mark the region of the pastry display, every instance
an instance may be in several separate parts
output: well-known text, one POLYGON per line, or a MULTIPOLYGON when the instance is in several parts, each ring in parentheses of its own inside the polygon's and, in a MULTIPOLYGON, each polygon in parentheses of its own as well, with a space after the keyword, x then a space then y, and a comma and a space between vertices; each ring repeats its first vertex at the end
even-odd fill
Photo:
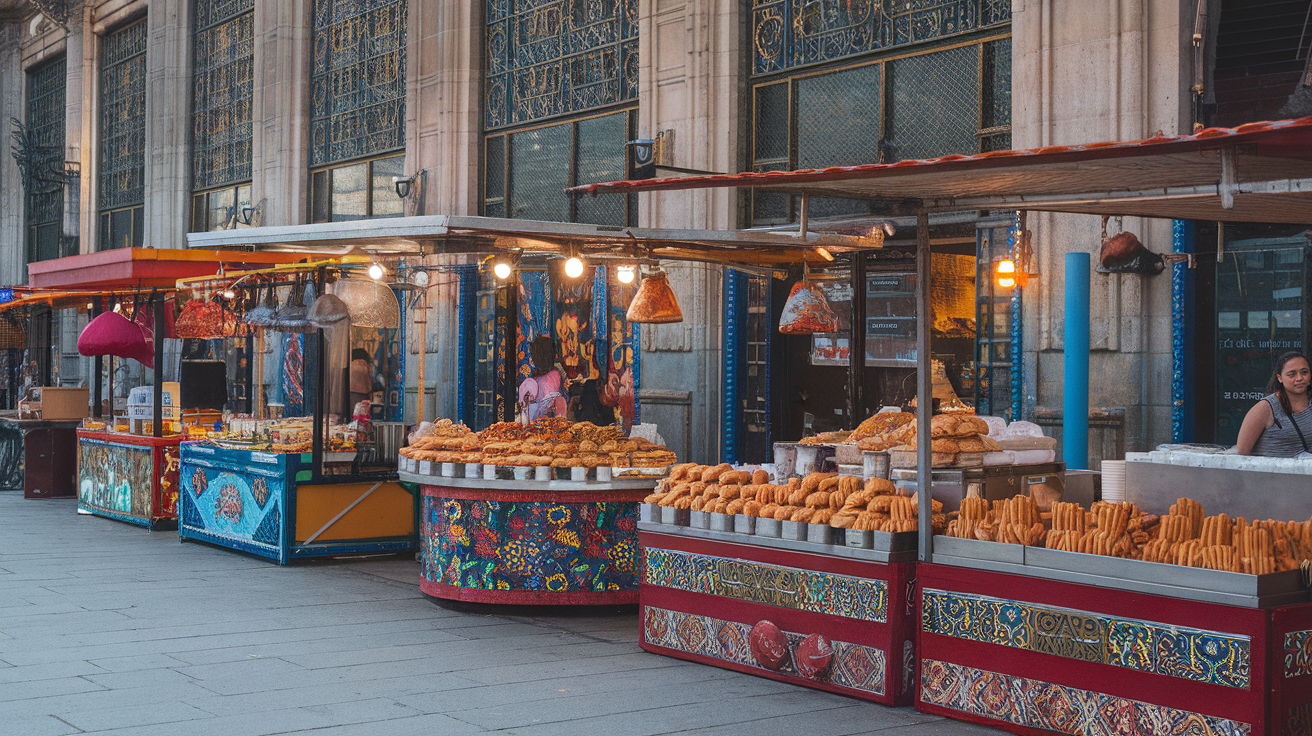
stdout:
MULTIPOLYGON (((1000 451, 1000 445, 988 436, 990 426, 981 418, 966 414, 941 414, 931 418, 931 467, 969 467, 982 465, 984 453, 1000 451)), ((914 418, 906 427, 906 438, 902 444, 890 449, 890 463, 893 468, 913 468, 917 466, 918 440, 914 418)))
POLYGON ((1298 569, 1302 562, 1312 560, 1312 521, 1250 521, 1241 517, 1233 520, 1224 514, 1207 517, 1201 504, 1189 498, 1179 498, 1166 515, 1144 514, 1133 503, 1096 502, 1087 510, 1074 503, 1057 502, 1050 513, 1040 513, 1034 501, 1025 495, 990 503, 982 498, 966 498, 947 526, 946 535, 954 537, 1044 547, 1051 549, 1250 574, 1261 574, 1298 569))
POLYGON ((417 438, 398 452, 405 457, 432 462, 468 463, 521 467, 592 468, 598 467, 666 469, 676 461, 675 455, 665 447, 641 438, 628 438, 619 426, 600 427, 588 422, 573 423, 563 418, 544 418, 527 425, 513 422, 496 423, 476 434, 466 426, 444 419, 433 424, 427 433, 417 438))

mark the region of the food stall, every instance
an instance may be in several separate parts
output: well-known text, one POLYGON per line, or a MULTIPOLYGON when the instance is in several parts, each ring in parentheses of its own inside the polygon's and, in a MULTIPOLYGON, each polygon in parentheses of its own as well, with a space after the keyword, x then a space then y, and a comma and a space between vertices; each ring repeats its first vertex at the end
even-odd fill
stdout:
MULTIPOLYGON (((1308 733, 1312 723, 1312 613, 1305 570, 1312 566, 1304 466, 1258 465, 1185 453, 1177 457, 1127 458, 1123 500, 1071 501, 1063 494, 1024 494, 990 500, 983 495, 966 497, 944 526, 931 524, 933 441, 952 437, 940 416, 930 421, 930 372, 922 362, 917 393, 918 558, 910 610, 917 611, 916 708, 1023 733, 1308 733)), ((900 202, 926 224, 929 211, 1011 209, 1245 222, 1311 222, 1307 151, 1312 150, 1312 119, 1205 130, 1189 136, 947 157, 923 162, 591 185, 591 191, 626 192, 753 185, 770 191, 900 202)), ((1087 396, 1075 393, 1065 412, 1067 440, 1087 425, 1087 396)), ((918 350, 927 356, 930 338, 923 287, 919 296, 918 350)), ((1068 287, 1089 271, 1088 255, 1077 254, 1068 287)), ((1022 286, 1030 264, 1018 256, 1010 282, 1022 286)), ((1078 330, 1081 313, 1067 307, 1067 328, 1078 330)), ((675 585, 690 586, 695 580, 683 572, 675 585)), ((644 590, 644 629, 652 620, 644 590)))
POLYGON ((164 362, 166 339, 171 339, 172 288, 176 279, 217 273, 227 265, 278 263, 295 260, 286 254, 237 254, 212 251, 139 248, 70 256, 28 265, 31 291, 11 305, 31 300, 90 309, 93 318, 79 338, 79 352, 96 358, 95 384, 91 391, 91 414, 77 431, 76 460, 51 453, 51 463, 77 465, 76 486, 80 511, 152 528, 171 527, 177 517, 178 467, 181 424, 176 403, 166 405, 164 362), (112 385, 109 417, 102 406, 104 356, 109 356, 111 382, 115 358, 135 360, 154 371, 153 388, 138 390, 135 408, 144 421, 133 422, 114 415, 112 385), (107 309, 112 301, 118 310, 107 309))

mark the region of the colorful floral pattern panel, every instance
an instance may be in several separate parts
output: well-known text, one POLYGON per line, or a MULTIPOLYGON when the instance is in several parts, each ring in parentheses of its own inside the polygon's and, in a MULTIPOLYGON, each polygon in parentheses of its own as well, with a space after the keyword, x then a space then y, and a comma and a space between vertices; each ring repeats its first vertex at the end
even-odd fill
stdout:
MULTIPOLYGON (((653 607, 643 607, 643 640, 648 644, 691 654, 796 677, 802 677, 790 661, 773 670, 763 667, 753 655, 749 639, 753 625, 653 607)), ((833 657, 828 669, 815 677, 816 681, 880 695, 885 691, 886 656, 882 650, 845 642, 832 641, 833 657)), ((783 631, 791 650, 795 650, 807 635, 783 631)))
POLYGON ((636 530, 637 503, 628 502, 559 503, 448 499, 424 496, 421 544, 422 575, 429 582, 471 589, 509 591, 582 592, 637 591, 639 555, 636 530))
POLYGON ((276 552, 280 547, 282 528, 283 479, 187 464, 183 469, 181 481, 184 496, 181 524, 188 528, 276 552))
POLYGON ((86 508, 146 519, 152 517, 151 499, 154 477, 153 448, 149 446, 116 444, 88 438, 79 438, 79 468, 78 487, 79 505, 86 508))
POLYGON ((1252 730, 1250 724, 1064 686, 1039 680, 1012 676, 925 658, 921 663, 921 701, 935 706, 1018 725, 1069 734, 1152 734, 1156 736, 1248 736, 1252 730))
POLYGON ((160 507, 159 512, 162 517, 176 518, 179 492, 180 452, 180 447, 176 445, 168 445, 163 447, 161 452, 163 467, 160 477, 160 507))
POLYGON ((887 621, 887 582, 728 558, 655 548, 646 548, 644 579, 646 584, 785 608, 882 623, 887 621))
MULTIPOLYGON (((1248 637, 1104 615, 962 593, 925 589, 922 596, 922 632, 1018 648, 1056 656, 1105 664, 1194 681, 1245 689, 1250 688, 1250 641, 1248 637)), ((1287 635, 1286 662, 1290 661, 1287 635)))
POLYGON ((1284 633, 1284 669, 1286 678, 1296 677, 1312 673, 1312 630, 1302 630, 1284 633))

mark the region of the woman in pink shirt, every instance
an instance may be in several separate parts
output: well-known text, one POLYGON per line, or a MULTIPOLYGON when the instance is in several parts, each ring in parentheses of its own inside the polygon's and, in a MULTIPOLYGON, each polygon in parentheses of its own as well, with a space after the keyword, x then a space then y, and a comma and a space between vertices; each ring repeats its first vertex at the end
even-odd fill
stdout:
POLYGON ((534 375, 521 381, 518 392, 518 403, 523 415, 528 422, 545 417, 565 417, 567 413, 566 383, 561 373, 555 366, 555 355, 554 344, 550 338, 545 336, 537 336, 530 345, 530 353, 532 360, 534 375))

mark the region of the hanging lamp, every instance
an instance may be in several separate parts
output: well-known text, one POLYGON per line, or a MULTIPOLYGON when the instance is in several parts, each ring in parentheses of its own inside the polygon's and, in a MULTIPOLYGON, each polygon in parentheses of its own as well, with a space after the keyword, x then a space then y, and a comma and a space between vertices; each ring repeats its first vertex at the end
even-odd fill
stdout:
POLYGON ((347 306, 353 326, 392 329, 400 328, 400 309, 395 294, 387 284, 381 282, 349 279, 343 279, 336 282, 334 289, 335 293, 347 306))
POLYGON ((644 278, 626 313, 626 320, 636 323, 676 323, 684 320, 675 295, 668 282, 667 274, 662 270, 657 270, 644 278))
POLYGON ((315 300, 311 305, 306 316, 307 321, 320 328, 329 328, 341 321, 350 318, 349 309, 345 302, 333 293, 326 292, 315 300))
POLYGON ((257 304, 244 315, 243 321, 250 325, 265 327, 269 326, 277 307, 274 293, 275 287, 271 282, 267 288, 265 298, 262 302, 259 302, 257 293, 257 304))
POLYGON ((303 288, 299 283, 293 285, 286 304, 274 314, 270 328, 278 331, 296 333, 310 333, 316 330, 317 326, 307 321, 306 316, 308 312, 307 303, 315 300, 315 293, 313 281, 307 281, 303 288))
POLYGON ((102 313, 90 321, 80 334, 77 343, 79 354, 90 357, 110 355, 137 360, 150 369, 154 366, 154 353, 148 347, 140 326, 129 320, 120 313, 111 311, 102 313))
POLYGON ((836 332, 839 328, 839 319, 829 305, 818 283, 809 279, 809 269, 804 271, 803 279, 794 285, 783 307, 778 331, 784 334, 807 334, 836 332))

